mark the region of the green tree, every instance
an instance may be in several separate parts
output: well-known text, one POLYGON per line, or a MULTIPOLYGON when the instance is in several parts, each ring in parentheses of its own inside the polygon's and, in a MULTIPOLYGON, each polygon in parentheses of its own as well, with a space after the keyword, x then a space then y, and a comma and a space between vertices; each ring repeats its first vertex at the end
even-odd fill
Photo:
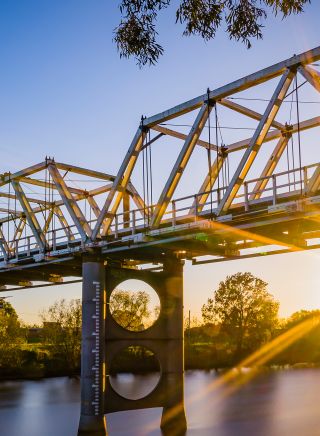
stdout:
POLYGON ((2 301, 0 312, 0 367, 9 368, 16 368, 20 366, 21 362, 21 347, 26 341, 24 332, 22 328, 16 312, 12 305, 8 302, 2 301))
MULTIPOLYGON (((151 317, 151 312, 149 309, 150 299, 149 294, 143 291, 133 292, 117 289, 112 292, 109 304, 110 312, 117 323, 124 328, 131 331, 138 331, 143 330, 149 326, 152 322, 151 317)), ((156 307, 155 312, 156 317, 158 311, 156 307)))
MULTIPOLYGON (((183 36, 198 35, 207 41, 214 38, 219 28, 223 28, 231 39, 244 42, 249 49, 252 38, 262 39, 262 29, 268 14, 275 15, 281 14, 283 18, 293 14, 302 13, 304 7, 311 0, 180 0, 176 13, 176 21, 184 26, 183 36)), ((121 57, 134 57, 139 65, 155 64, 163 53, 163 48, 157 41, 156 23, 159 12, 166 8, 173 2, 169 0, 121 0, 120 5, 121 21, 114 31, 115 35, 114 39, 118 48, 121 57)))
POLYGON ((73 372, 80 367, 81 339, 81 326, 82 312, 81 301, 78 299, 74 299, 67 302, 64 298, 61 300, 56 302, 40 314, 43 324, 43 336, 45 343, 49 345, 53 353, 63 359, 69 371, 73 372))
POLYGON ((279 304, 267 290, 267 283, 248 272, 244 273, 238 273, 227 277, 225 281, 221 282, 212 299, 210 298, 207 303, 202 306, 202 315, 205 322, 212 322, 221 326, 221 332, 227 335, 230 344, 234 347, 236 356, 241 357, 244 351, 249 351, 259 346, 269 338, 277 324, 277 319, 279 304))

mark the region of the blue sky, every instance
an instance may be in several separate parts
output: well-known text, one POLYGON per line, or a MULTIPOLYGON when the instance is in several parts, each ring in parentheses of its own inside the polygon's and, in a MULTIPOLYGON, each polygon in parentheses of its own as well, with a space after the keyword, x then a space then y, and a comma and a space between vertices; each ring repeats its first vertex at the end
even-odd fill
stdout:
MULTIPOLYGON (((58 160, 114 173, 120 165, 142 114, 151 115, 211 89, 320 44, 319 31, 320 4, 314 0, 303 15, 282 21, 280 17, 268 20, 263 41, 254 41, 252 50, 247 50, 244 45, 229 40, 222 31, 213 42, 205 43, 199 38, 182 38, 182 27, 174 24, 174 6, 159 16, 159 40, 165 48, 165 54, 157 66, 140 70, 133 60, 120 60, 112 39, 112 33, 120 18, 117 1, 101 0, 1 0, 0 5, 0 172, 13 171, 43 160, 46 155, 54 156, 58 160)), ((268 258, 197 267, 187 265, 185 273, 185 309, 195 314, 225 276, 238 271, 251 271, 270 283, 270 289, 280 301, 283 315, 303 307, 310 308, 320 307, 318 271, 319 253, 315 253, 293 254, 268 258)), ((27 321, 34 319, 39 310, 62 296, 69 298, 80 296, 80 286, 70 286, 46 290, 20 291, 15 293, 11 301, 27 321)), ((168 166, 168 157, 159 156, 159 171, 168 166)), ((316 161, 320 160, 317 155, 314 150, 308 154, 316 161)))

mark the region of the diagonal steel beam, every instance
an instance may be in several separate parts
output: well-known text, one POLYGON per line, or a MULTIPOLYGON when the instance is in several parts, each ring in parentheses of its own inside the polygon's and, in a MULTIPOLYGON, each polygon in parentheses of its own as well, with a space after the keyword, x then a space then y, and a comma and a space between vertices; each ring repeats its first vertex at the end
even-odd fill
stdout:
MULTIPOLYGON (((292 134, 298 132, 298 130, 303 131, 320 126, 320 116, 318 116, 313 118, 302 121, 299 125, 297 123, 289 127, 291 129, 287 131, 292 134)), ((249 144, 250 144, 251 138, 246 139, 242 140, 229 145, 228 144, 227 152, 230 153, 234 152, 248 148, 249 144)), ((263 143, 272 141, 281 137, 284 131, 279 130, 275 130, 269 132, 265 137, 263 143)))
POLYGON ((66 171, 83 175, 96 178, 103 180, 112 181, 115 179, 115 176, 105 173, 98 171, 72 165, 59 162, 55 162, 55 164, 58 169, 62 169, 66 171))
POLYGON ((49 213, 44 225, 43 230, 43 231, 45 235, 48 231, 52 220, 54 215, 54 209, 52 206, 51 209, 50 208, 49 213))
POLYGON ((296 73, 288 69, 281 78, 260 122, 242 158, 238 167, 235 172, 230 184, 227 189, 217 209, 217 214, 225 213, 233 201, 251 166, 261 146, 276 115, 296 73))
MULTIPOLYGON (((31 185, 43 187, 49 189, 55 190, 57 189, 55 185, 55 184, 44 181, 31 178, 27 177, 20 177, 19 180, 22 183, 31 184, 31 185)), ((68 186, 69 191, 75 194, 84 196, 86 191, 79 189, 68 186)))
POLYGON ((308 66, 304 66, 306 67, 299 67, 298 70, 301 75, 319 92, 320 92, 320 73, 314 69, 308 66))
POLYGON ((63 230, 65 233, 69 241, 70 240, 74 240, 75 238, 69 225, 60 207, 59 206, 55 206, 55 213, 58 218, 63 230))
POLYGON ((1 174, 0 177, 0 187, 10 182, 15 179, 20 179, 21 177, 25 177, 31 175, 44 169, 46 165, 45 161, 40 163, 35 165, 34 165, 23 170, 15 173, 9 173, 1 174))
MULTIPOLYGON (((187 136, 187 135, 176 131, 171 129, 169 129, 159 125, 154 125, 156 126, 152 126, 152 130, 158 131, 163 133, 165 135, 171 136, 179 139, 186 140, 187 136)), ((217 150, 217 146, 213 144, 209 144, 209 143, 200 139, 198 139, 197 144, 207 149, 217 150)))
POLYGON ((48 169, 53 181, 55 184, 66 208, 79 232, 83 241, 87 241, 87 237, 91 237, 92 232, 90 227, 88 223, 76 201, 69 190, 65 182, 60 173, 56 167, 53 163, 48 163, 48 169))
POLYGON ((3 232, 2 229, 1 225, 0 227, 0 247, 3 253, 5 259, 9 259, 8 258, 10 254, 10 249, 7 242, 3 232))
MULTIPOLYGON (((291 136, 290 134, 284 134, 279 140, 260 176, 260 178, 263 178, 271 176, 279 161, 286 147, 291 136)), ((253 193, 250 194, 249 199, 251 201, 260 198, 262 194, 263 189, 265 188, 269 181, 269 179, 264 179, 256 182, 255 187, 254 185, 253 193)))
POLYGON ((146 132, 142 125, 140 126, 137 131, 132 142, 125 158, 123 161, 121 166, 110 190, 105 203, 97 220, 96 226, 93 230, 91 237, 93 241, 98 237, 99 233, 104 237, 108 232, 111 224, 117 211, 135 165, 140 151, 146 136, 146 132), (110 211, 109 209, 113 201, 113 205, 110 211))
POLYGON ((306 194, 310 194, 308 195, 315 194, 320 188, 320 164, 315 170, 313 175, 308 183, 306 190, 306 194))
POLYGON ((155 227, 159 225, 175 190, 180 180, 184 170, 190 158, 196 144, 204 127, 210 113, 212 109, 212 105, 204 104, 201 108, 187 137, 180 153, 173 168, 159 199, 150 223, 151 227, 155 227))
POLYGON ((145 203, 134 186, 130 180, 127 187, 131 194, 133 202, 135 203, 137 207, 140 211, 142 215, 147 215, 147 207, 145 203))
MULTIPOLYGON (((241 114, 251 118, 259 121, 262 119, 263 115, 253 110, 231 101, 227 99, 222 99, 218 101, 218 103, 241 114)), ((281 130, 285 130, 287 128, 283 124, 274 120, 273 121, 270 125, 274 127, 281 130)))
POLYGON ((41 251, 44 251, 46 247, 46 239, 44 233, 43 233, 35 214, 27 199, 25 194, 19 182, 15 180, 12 180, 11 183, 15 192, 17 198, 21 206, 34 236, 41 251))
POLYGON ((101 211, 96 201, 93 196, 89 195, 88 195, 87 199, 90 206, 91 207, 93 212, 96 217, 97 219, 101 213, 101 211))
POLYGON ((204 180, 201 186, 197 195, 197 199, 192 205, 189 211, 189 214, 194 214, 197 212, 201 212, 207 200, 214 185, 219 175, 221 169, 225 160, 225 156, 219 154, 218 158, 216 158, 212 165, 210 170, 204 180))
POLYGON ((13 239, 10 244, 10 250, 12 250, 15 246, 15 241, 17 241, 20 239, 26 224, 26 220, 25 217, 21 217, 17 227, 16 228, 13 238, 13 239))

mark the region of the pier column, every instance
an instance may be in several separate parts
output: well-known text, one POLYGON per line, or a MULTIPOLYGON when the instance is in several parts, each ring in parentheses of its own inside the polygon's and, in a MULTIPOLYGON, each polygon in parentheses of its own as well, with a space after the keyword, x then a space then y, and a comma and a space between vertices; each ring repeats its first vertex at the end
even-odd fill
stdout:
POLYGON ((106 311, 105 286, 105 271, 103 262, 97 258, 83 258, 83 277, 82 300, 82 338, 81 361, 81 413, 78 434, 103 435, 107 435, 104 413, 105 368, 105 315, 106 311))
POLYGON ((173 435, 177 436, 184 435, 187 428, 187 424, 184 405, 184 340, 183 317, 183 262, 173 258, 164 263, 164 274, 165 278, 163 284, 165 292, 164 305, 162 309, 166 318, 166 335, 168 342, 168 354, 167 359, 163 362, 162 373, 164 379, 167 402, 163 408, 161 420, 161 427, 163 434, 169 436, 173 435))

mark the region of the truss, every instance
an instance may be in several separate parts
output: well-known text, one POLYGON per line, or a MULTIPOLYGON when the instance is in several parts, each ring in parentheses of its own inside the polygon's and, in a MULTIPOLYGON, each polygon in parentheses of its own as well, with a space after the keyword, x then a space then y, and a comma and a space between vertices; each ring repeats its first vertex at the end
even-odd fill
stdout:
MULTIPOLYGON (((318 95, 320 88, 320 74, 313 64, 320 59, 320 46, 228 84, 153 116, 142 120, 116 176, 57 162, 51 158, 16 173, 4 173, 0 179, 0 251, 2 255, 0 266, 4 272, 17 265, 44 260, 58 259, 63 256, 99 248, 105 255, 132 262, 144 263, 157 260, 169 249, 197 263, 208 260, 197 260, 199 256, 215 256, 217 261, 261 254, 266 246, 277 246, 273 253, 317 247, 317 243, 308 244, 308 240, 316 241, 320 231, 319 197, 320 193, 320 171, 318 145, 314 145, 315 164, 300 165, 276 172, 292 137, 320 126, 320 115, 291 121, 287 119, 278 120, 283 104, 295 90, 290 92, 290 87, 294 87, 298 76, 318 95), (147 148, 167 139, 182 141, 180 151, 162 188, 158 201, 153 204, 147 201, 142 189, 137 190, 131 180, 138 160, 147 148), (210 119, 218 107, 257 123, 252 136, 225 144, 211 139, 207 132, 210 119), (196 192, 182 198, 173 198, 190 160, 198 146, 205 149, 213 157, 205 177, 196 192), (262 83, 274 88, 262 112, 240 104, 233 98, 246 91, 258 88, 262 83), (227 185, 218 185, 229 157, 241 152, 227 185), (167 121, 180 120, 183 116, 193 117, 189 131, 180 132, 165 125, 167 121), (265 144, 274 143, 261 169, 256 169, 256 177, 248 178, 265 144), (240 250, 264 248, 249 254, 240 250), (278 230, 275 238, 275 224, 278 230)), ((60 275, 50 274, 50 281, 60 280, 60 275)), ((21 283, 17 280, 11 280, 12 284, 21 283)))

